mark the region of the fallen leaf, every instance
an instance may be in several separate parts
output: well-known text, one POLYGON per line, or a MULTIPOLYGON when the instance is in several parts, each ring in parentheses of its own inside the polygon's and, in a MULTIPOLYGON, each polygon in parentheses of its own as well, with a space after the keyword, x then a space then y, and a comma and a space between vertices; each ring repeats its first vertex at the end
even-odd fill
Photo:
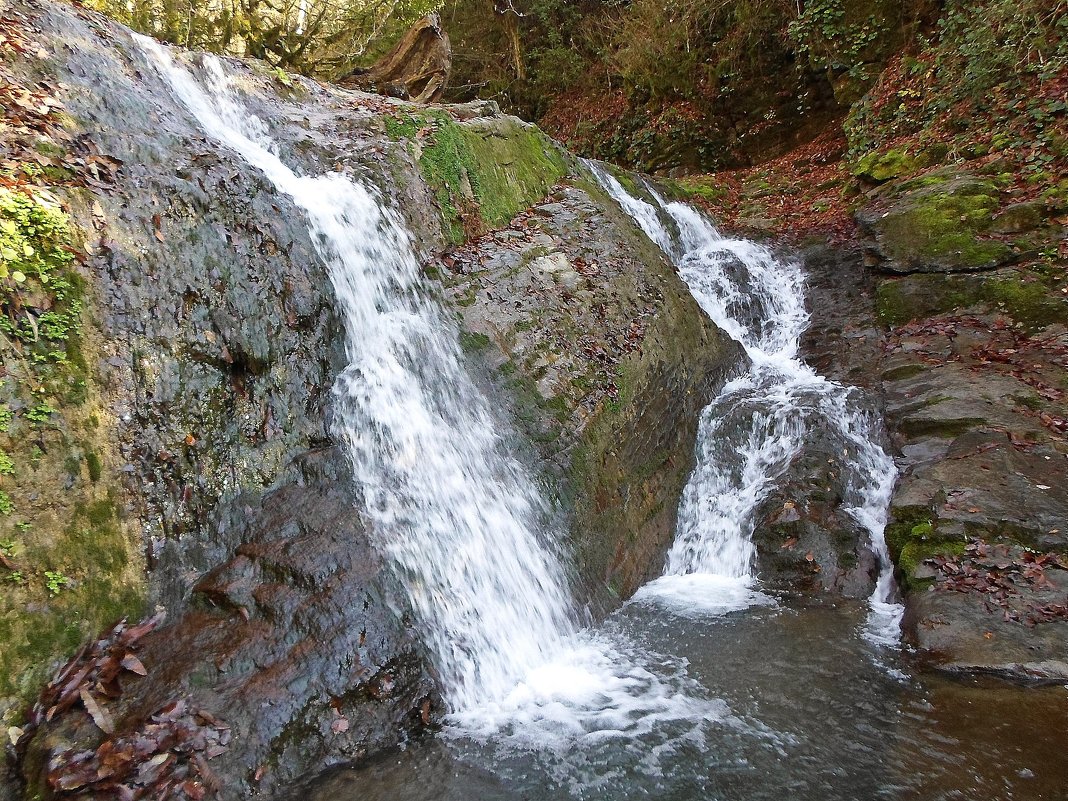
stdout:
POLYGON ((135 655, 129 653, 121 660, 121 666, 127 670, 141 676, 147 676, 147 671, 143 664, 135 655))
POLYGON ((87 687, 83 686, 79 689, 79 694, 86 709, 96 725, 105 733, 110 734, 114 732, 114 725, 110 717, 104 708, 95 699, 87 687))
POLYGON ((350 725, 348 720, 344 717, 340 717, 331 722, 331 729, 334 734, 339 734, 347 731, 350 725))

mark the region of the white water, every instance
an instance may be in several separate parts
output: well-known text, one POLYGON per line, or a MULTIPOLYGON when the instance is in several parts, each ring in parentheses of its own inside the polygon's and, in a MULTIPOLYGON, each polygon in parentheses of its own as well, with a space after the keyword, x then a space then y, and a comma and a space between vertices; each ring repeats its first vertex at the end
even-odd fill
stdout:
MULTIPOLYGON (((744 347, 752 365, 746 374, 728 383, 702 414, 694 470, 683 493, 675 541, 667 557, 665 577, 644 588, 638 597, 665 598, 677 605, 682 577, 698 575, 716 578, 711 591, 695 592, 698 604, 711 596, 713 608, 724 593, 739 604, 746 599, 741 589, 752 591, 755 550, 752 540, 757 512, 819 424, 832 431, 843 454, 842 465, 848 472, 846 510, 866 530, 880 569, 864 634, 870 641, 887 646, 898 643, 903 607, 893 602, 892 566, 883 537, 887 509, 897 473, 893 460, 879 444, 879 426, 857 390, 826 379, 799 359, 799 341, 810 320, 804 304, 804 279, 799 265, 778 258, 766 248, 751 241, 725 238, 700 214, 685 204, 664 201, 650 188, 651 203, 632 195, 608 172, 595 163, 587 163, 604 187, 671 258, 699 304, 716 324, 744 347)), ((691 577, 690 586, 706 587, 711 579, 697 584, 691 577)))
POLYGON ((213 140, 232 150, 261 172, 302 210, 319 255, 327 266, 346 323, 348 367, 335 383, 336 434, 348 444, 375 543, 388 555, 405 585, 440 676, 450 713, 446 736, 455 741, 474 740, 505 751, 532 750, 558 760, 559 780, 584 786, 606 780, 603 771, 577 764, 608 741, 625 743, 622 751, 650 772, 658 771, 659 759, 684 744, 703 748, 708 727, 723 726, 766 733, 733 717, 722 701, 712 699, 686 675, 684 663, 642 651, 607 631, 580 631, 575 624, 565 572, 540 524, 548 517, 532 480, 504 450, 486 403, 463 368, 456 329, 426 293, 409 237, 400 220, 373 191, 346 174, 301 175, 281 160, 267 125, 246 109, 219 59, 206 56, 196 78, 154 41, 138 37, 138 42, 174 94, 213 140))
POLYGON ((336 434, 347 443, 375 543, 390 557, 405 585, 438 669, 450 709, 460 710, 506 696, 529 671, 560 651, 562 639, 574 633, 569 586, 559 560, 539 537, 537 527, 546 516, 533 481, 503 449, 486 402, 464 370, 455 328, 426 293, 408 234, 398 216, 356 178, 337 172, 303 176, 282 162, 266 125, 249 111, 234 92, 221 62, 206 56, 198 80, 174 62, 168 51, 149 39, 137 39, 171 89, 211 138, 231 149, 260 171, 303 211, 314 245, 328 269, 346 324, 348 366, 335 384, 336 434))
MULTIPOLYGON (((303 175, 281 160, 269 127, 246 108, 220 61, 206 56, 196 78, 153 41, 138 38, 142 51, 207 135, 260 171, 301 210, 318 253, 328 269, 346 326, 347 368, 335 383, 336 435, 347 444, 373 539, 392 562, 407 591, 451 710, 446 735, 460 745, 473 740, 506 754, 518 749, 548 755, 559 769, 557 779, 587 793, 633 769, 657 776, 664 756, 710 750, 712 729, 725 727, 773 744, 781 741, 755 721, 739 719, 687 675, 685 662, 643 650, 610 625, 593 632, 577 628, 566 575, 544 522, 549 516, 529 475, 506 451, 486 402, 464 370, 455 327, 430 298, 401 218, 369 187, 343 172, 303 175), (604 767, 621 756, 630 767, 604 767)), ((722 303, 721 322, 755 354, 766 354, 769 372, 778 364, 798 386, 780 380, 739 442, 725 428, 720 448, 716 414, 705 413, 701 448, 707 449, 684 500, 679 543, 670 556, 670 574, 641 593, 685 614, 721 614, 772 601, 754 588, 744 523, 789 459, 805 420, 801 392, 816 378, 796 367, 796 339, 806 320, 801 304, 760 307, 800 296, 800 275, 795 293, 748 293, 724 280, 705 285, 707 309, 722 303), (735 465, 729 471, 714 469, 724 452, 735 465), (729 570, 687 567, 733 563, 729 570)), ((636 213, 652 212, 644 222, 682 262, 688 254, 744 251, 750 242, 724 248, 711 227, 686 206, 668 207, 681 233, 672 237, 659 223, 658 208, 630 198, 636 213)), ((725 389, 721 408, 743 418, 764 385, 754 370, 725 389)), ((755 257, 749 281, 782 282, 777 261, 755 257)), ((714 275, 694 259, 693 275, 714 275)))

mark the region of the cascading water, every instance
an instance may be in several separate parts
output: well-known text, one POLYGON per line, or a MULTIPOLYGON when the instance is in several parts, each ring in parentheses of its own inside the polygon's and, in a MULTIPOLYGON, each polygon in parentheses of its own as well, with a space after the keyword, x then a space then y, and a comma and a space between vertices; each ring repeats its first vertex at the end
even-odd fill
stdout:
MULTIPOLYGON (((603 632, 581 632, 575 626, 565 569, 536 526, 548 516, 530 476, 504 450, 486 403, 463 368, 456 329, 429 296, 402 221, 362 184, 338 171, 315 176, 300 175, 280 160, 268 128, 241 103, 219 59, 205 56, 199 79, 175 63, 166 48, 139 36, 138 44, 177 97, 213 139, 236 152, 295 202, 305 215, 317 251, 327 266, 346 324, 348 366, 335 383, 336 434, 347 443, 376 544, 388 555, 406 588, 438 670, 450 711, 448 737, 484 741, 498 735, 502 746, 549 753, 566 762, 576 741, 599 743, 613 738, 636 743, 643 759, 655 765, 656 755, 644 753, 640 738, 665 725, 679 742, 695 739, 709 724, 744 727, 719 700, 703 698, 680 664, 648 654, 603 632)), ((561 770, 561 781, 577 781, 571 768, 561 770)), ((660 736, 658 749, 670 751, 660 736)))
POLYGON ((506 696, 531 669, 544 663, 575 630, 568 584, 560 562, 537 534, 538 521, 545 516, 536 488, 519 463, 504 452, 486 402, 464 370, 455 327, 428 296, 410 240, 398 216, 357 180, 338 171, 312 176, 298 174, 281 160, 266 125, 239 101, 219 60, 205 56, 200 82, 174 62, 167 50, 145 37, 137 41, 176 96, 214 140, 231 149, 260 171, 304 212, 315 248, 327 266, 346 324, 348 366, 335 383, 336 433, 347 443, 375 542, 391 558, 406 588, 441 677, 449 708, 456 711, 506 696))
MULTIPOLYGON (((370 189, 346 174, 301 175, 281 160, 268 126, 245 108, 220 61, 206 56, 197 77, 176 63, 165 48, 139 37, 140 49, 209 136, 257 168, 303 212, 318 255, 327 266, 345 322, 348 366, 335 383, 336 435, 347 444, 373 539, 390 559, 408 592, 451 710, 448 737, 462 753, 466 743, 540 755, 552 776, 579 795, 607 786, 626 787, 638 774, 662 777, 661 759, 709 750, 713 728, 778 750, 787 741, 751 718, 739 718, 687 675, 685 662, 632 642, 622 624, 611 622, 597 631, 577 628, 565 571, 543 522, 550 517, 531 478, 505 448, 487 404, 464 369, 455 328, 430 296, 402 221, 370 189)), ((677 204, 651 205, 602 179, 657 243, 673 256, 705 310, 746 348, 754 367, 730 384, 703 416, 698 464, 681 505, 678 538, 667 562, 675 593, 684 593, 695 576, 714 577, 717 591, 700 605, 702 614, 721 613, 771 601, 750 588, 752 513, 798 450, 813 408, 843 423, 843 437, 856 453, 856 516, 875 532, 883 512, 872 499, 890 485, 872 479, 887 461, 844 389, 825 380, 797 361, 797 340, 806 323, 799 271, 751 243, 723 240, 693 209, 677 204), (659 216, 665 208, 677 232, 669 232, 659 216)), ((655 591, 666 598, 664 579, 655 591)))
POLYGON ((890 645, 898 642, 902 607, 893 602, 892 566, 883 537, 887 508, 896 477, 895 463, 879 444, 879 426, 857 391, 824 378, 799 359, 799 339, 810 321, 804 305, 804 280, 799 265, 775 257, 768 249, 750 241, 725 238, 702 216, 685 204, 665 201, 649 188, 651 203, 630 194, 612 175, 595 163, 587 163, 606 190, 673 260, 697 301, 715 323, 743 346, 752 364, 746 374, 728 383, 703 413, 698 438, 696 465, 682 496, 676 538, 667 558, 665 578, 643 589, 642 596, 677 596, 696 587, 700 576, 718 591, 752 582, 754 513, 801 451, 816 420, 828 425, 840 441, 848 473, 846 510, 864 527, 881 568, 864 633, 872 642, 890 645), (669 231, 664 216, 678 232, 669 231))

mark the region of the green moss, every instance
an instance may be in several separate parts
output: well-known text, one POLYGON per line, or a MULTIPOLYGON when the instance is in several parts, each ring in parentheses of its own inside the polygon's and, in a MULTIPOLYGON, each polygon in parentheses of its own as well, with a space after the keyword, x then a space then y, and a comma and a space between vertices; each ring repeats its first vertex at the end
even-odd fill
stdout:
POLYGON ((691 200, 697 197, 710 203, 716 203, 727 194, 727 190, 723 187, 710 182, 706 179, 696 178, 684 178, 665 182, 672 195, 682 200, 691 200))
POLYGON ((475 352, 483 350, 492 344, 492 340, 484 334, 462 330, 459 335, 460 344, 462 349, 468 352, 475 352))
MULTIPOLYGON (((94 331, 83 331, 83 302, 90 289, 75 269, 72 252, 78 246, 69 219, 46 195, 25 194, 0 187, 0 295, 3 362, 13 367, 3 385, 5 449, 15 469, 0 496, 0 534, 16 528, 21 546, 16 561, 19 580, 7 583, 0 597, 0 712, 7 723, 16 707, 37 692, 40 682, 86 637, 124 615, 139 616, 143 612, 144 578, 131 562, 137 559, 138 549, 118 520, 114 500, 104 496, 103 452, 108 434, 99 423, 90 367, 97 359, 85 350, 92 347, 94 331), (18 506, 21 521, 4 520, 18 506), (40 438, 50 444, 46 449, 33 440, 40 438), (91 481, 84 479, 83 458, 91 481)), ((77 190, 71 190, 71 203, 86 200, 77 190)))
POLYGON ((924 560, 933 556, 963 553, 966 544, 964 538, 946 536, 939 531, 936 519, 929 508, 919 505, 894 508, 891 513, 891 519, 885 530, 885 539, 901 580, 907 589, 916 589, 924 583, 916 580, 914 574, 924 560))
POLYGON ((929 580, 918 580, 915 576, 915 572, 923 563, 927 559, 937 556, 962 555, 965 550, 965 543, 961 541, 944 541, 932 542, 910 541, 902 549, 897 562, 899 573, 903 577, 907 589, 916 589, 925 585, 929 580))
POLYGON ((489 227, 494 228, 507 224, 515 215, 544 197, 556 182, 566 174, 567 166, 559 149, 540 131, 513 118, 498 118, 493 120, 492 127, 476 127, 476 122, 458 127, 473 157, 472 185, 482 218, 489 227))
POLYGON ((1014 277, 991 277, 984 280, 979 290, 979 296, 997 309, 1006 313, 1015 320, 1023 324, 1026 330, 1034 332, 1054 323, 1068 323, 1068 304, 1059 293, 1053 292, 1042 282, 1038 280, 1027 281, 1014 277))
POLYGON ((418 163, 423 177, 433 192, 439 207, 446 236, 451 242, 458 243, 488 227, 495 228, 505 225, 518 213, 544 197, 550 189, 568 170, 560 150, 539 130, 508 116, 458 123, 442 111, 426 112, 386 118, 386 133, 395 140, 418 140, 420 149, 418 163))
POLYGON ((876 183, 882 183, 914 171, 917 167, 917 160, 902 151, 892 149, 884 152, 871 152, 861 158, 852 166, 851 171, 854 176, 876 183))
POLYGON ((984 306, 1009 316, 1032 334, 1054 323, 1068 324, 1068 303, 1048 278, 1024 271, 988 275, 964 276, 932 274, 881 280, 876 289, 876 312, 880 323, 889 326, 901 325, 910 321, 975 306, 984 306))
POLYGON ((38 545, 27 549, 20 559, 32 572, 23 591, 36 602, 23 608, 9 606, 9 598, 0 603, 0 640, 5 646, 0 652, 0 696, 15 694, 27 697, 51 669, 53 661, 75 649, 84 638, 124 616, 139 617, 145 612, 143 590, 139 583, 128 583, 123 580, 130 558, 129 545, 118 523, 116 505, 111 499, 99 499, 77 507, 61 539, 51 546, 38 545))
POLYGON ((923 365, 914 364, 904 365, 885 371, 882 375, 883 381, 895 381, 907 379, 924 373, 926 369, 923 365))
POLYGON ((886 195, 889 210, 871 223, 879 235, 881 247, 888 257, 912 269, 924 270, 967 271, 993 267, 1012 259, 1011 249, 1005 242, 984 238, 993 228, 993 214, 1000 204, 998 188, 993 181, 943 170, 893 186, 892 191, 886 195))

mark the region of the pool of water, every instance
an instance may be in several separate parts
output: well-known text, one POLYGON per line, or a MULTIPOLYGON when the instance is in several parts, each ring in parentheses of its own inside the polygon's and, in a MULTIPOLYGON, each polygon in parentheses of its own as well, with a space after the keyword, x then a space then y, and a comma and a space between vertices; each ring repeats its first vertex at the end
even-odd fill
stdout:
POLYGON ((867 612, 866 605, 781 599, 773 605, 758 605, 724 614, 686 613, 661 602, 630 603, 597 632, 632 653, 642 652, 648 669, 660 672, 705 712, 703 726, 668 718, 638 732, 567 734, 542 745, 514 730, 472 739, 447 731, 363 765, 325 774, 298 794, 307 801, 423 801, 601 799, 859 801, 866 799, 983 799, 1068 799, 1068 688, 1020 689, 997 684, 952 681, 931 675, 912 675, 906 660, 870 644, 861 634, 867 612))

